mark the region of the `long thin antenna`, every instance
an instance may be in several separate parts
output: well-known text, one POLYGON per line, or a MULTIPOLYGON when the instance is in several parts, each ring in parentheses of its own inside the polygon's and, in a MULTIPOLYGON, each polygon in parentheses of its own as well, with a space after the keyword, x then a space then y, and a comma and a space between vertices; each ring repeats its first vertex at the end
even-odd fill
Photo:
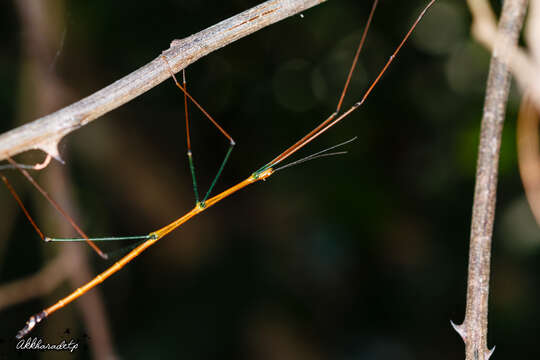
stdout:
POLYGON ((279 167, 273 171, 275 173, 284 169, 292 167, 313 160, 327 157, 331 157, 336 156, 348 154, 348 151, 338 151, 340 152, 323 153, 325 154, 316 155, 312 155, 308 157, 300 159, 279 167))
POLYGON ((294 161, 290 163, 274 169, 274 173, 284 169, 289 168, 293 166, 301 164, 308 161, 320 158, 339 155, 347 154, 347 151, 335 152, 329 153, 329 151, 345 145, 354 141, 358 138, 356 136, 351 139, 341 143, 325 149, 298 160, 294 161))

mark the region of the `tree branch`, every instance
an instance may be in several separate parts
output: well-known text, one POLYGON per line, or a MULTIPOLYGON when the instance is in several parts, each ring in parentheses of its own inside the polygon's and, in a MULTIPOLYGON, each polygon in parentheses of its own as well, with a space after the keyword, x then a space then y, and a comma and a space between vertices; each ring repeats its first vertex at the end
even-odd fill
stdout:
MULTIPOLYGON (((523 96, 517 122, 517 138, 518 160, 519 168, 527 200, 538 225, 540 225, 540 144, 538 136, 539 120, 538 108, 540 108, 540 104, 534 103, 531 98, 530 90, 526 89, 525 95, 523 96)), ((525 30, 525 38, 531 57, 535 64, 539 64, 540 60, 540 2, 533 0, 530 4, 528 13, 527 26, 525 30)))
POLYGON ((489 71, 481 128, 471 229, 468 276, 466 313, 463 325, 453 325, 465 342, 467 360, 488 360, 493 351, 487 349, 487 327, 491 242, 494 222, 498 165, 502 131, 511 79, 508 66, 506 65, 507 51, 516 45, 523 22, 527 4, 527 0, 505 0, 498 31, 498 36, 494 48, 489 71))
POLYGON ((522 100, 517 122, 517 139, 518 161, 519 169, 527 200, 538 225, 540 225, 540 145, 538 135, 539 120, 538 113, 528 94, 525 94, 522 100))
MULTIPOLYGON (((59 8, 50 7, 48 2, 28 0, 17 0, 16 4, 21 24, 21 36, 22 63, 26 64, 21 74, 21 94, 27 101, 21 104, 19 112, 34 113, 46 113, 58 107, 68 95, 60 78, 50 73, 48 60, 56 49, 50 39, 60 36, 61 23, 55 22, 55 15, 64 18, 61 14, 61 1, 55 1, 59 8), (32 74, 32 82, 28 82, 28 74, 32 74)), ((74 288, 90 280, 92 272, 87 260, 85 249, 74 244, 62 247, 59 255, 36 274, 0 288, 0 307, 24 301, 30 298, 43 295, 53 290, 67 279, 74 288)), ((111 339, 111 333, 105 308, 99 290, 77 304, 83 318, 86 331, 93 340, 89 345, 95 359, 115 359, 115 351, 111 339)), ((73 199, 69 178, 65 167, 54 167, 45 173, 45 181, 64 205, 69 213, 74 214, 76 206, 73 199)), ((41 218, 50 220, 43 222, 51 224, 50 217, 54 215, 47 209, 41 209, 43 213, 41 218)), ((72 229, 69 223, 65 222, 60 225, 63 229, 59 233, 69 233, 72 229)))
MULTIPOLYGON (((170 77, 170 73, 164 61, 158 56, 154 60, 110 85, 75 103, 44 117, 0 135, 0 160, 4 160, 8 156, 13 156, 28 150, 39 149, 61 160, 57 147, 60 140, 66 135, 153 88, 170 77)), ((163 52, 172 69, 175 73, 193 63, 204 56, 260 29, 326 1, 327 0, 270 0, 188 37, 180 40, 174 40, 169 48, 163 52)))
POLYGON ((69 257, 70 253, 62 250, 55 259, 51 261, 37 273, 24 278, 0 286, 0 310, 10 306, 16 304, 38 297, 48 294, 59 286, 69 275, 69 270, 73 270, 68 265, 70 261, 69 257))
MULTIPOLYGON (((538 108, 540 108, 540 84, 537 80, 540 76, 540 71, 536 62, 523 48, 519 47, 516 43, 507 44, 508 49, 500 54, 500 61, 507 64, 509 67, 522 90, 530 93, 532 99, 538 108)), ((476 40, 488 49, 492 51, 496 44, 503 41, 498 38, 505 35, 497 32, 495 16, 487 0, 467 0, 473 18, 472 33, 476 40)), ((536 16, 531 13, 530 19, 532 19, 529 26, 534 24, 538 21, 536 16)), ((529 48, 533 50, 533 56, 537 49, 532 47, 529 41, 529 48)), ((530 32, 527 37, 531 38, 530 32)), ((533 5, 532 9, 536 9, 533 5)))

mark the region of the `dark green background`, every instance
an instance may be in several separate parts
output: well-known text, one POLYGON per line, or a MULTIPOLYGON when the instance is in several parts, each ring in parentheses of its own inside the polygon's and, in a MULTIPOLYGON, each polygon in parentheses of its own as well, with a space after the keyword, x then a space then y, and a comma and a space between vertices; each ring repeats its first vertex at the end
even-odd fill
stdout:
MULTIPOLYGON (((358 135, 346 156, 315 161, 283 172, 234 196, 177 230, 101 286, 115 348, 120 358, 239 359, 463 359, 463 343, 448 321, 461 322, 464 316, 469 232, 478 134, 489 55, 469 37, 470 16, 462 0, 438 1, 361 110, 308 146, 305 155, 358 135)), ((248 176, 311 129, 333 111, 370 6, 370 1, 331 1, 258 32, 204 58, 188 68, 189 91, 231 133, 238 144, 215 190, 219 192, 248 176)), ((67 137, 61 144, 81 226, 94 236, 145 234, 168 223, 192 208, 194 202, 186 159, 182 95, 170 80, 67 137)), ((57 60, 45 59, 70 94, 63 106, 94 92, 152 60, 176 38, 185 37, 257 4, 260 1, 65 1, 63 12, 56 12, 66 39, 57 60)), ((490 296, 489 345, 497 345, 494 359, 540 356, 536 344, 540 314, 538 307, 538 230, 526 203, 518 172, 515 145, 515 124, 519 96, 512 92, 503 137, 490 296)), ((0 5, 1 50, 0 55, 0 130, 4 131, 45 114, 33 113, 32 76, 24 78, 23 30, 12 1, 0 5)), ((43 246, 7 191, 0 189, 0 281, 7 282, 34 273, 49 262, 60 245, 43 246)), ((381 1, 345 106, 359 100, 426 1, 381 1)), ((57 358, 60 354, 13 353, 13 336, 28 317, 72 290, 65 284, 45 297, 0 310, 0 356, 57 358)), ((202 190, 207 188, 228 144, 191 106, 193 147, 202 190)), ((53 343, 67 327, 78 338, 87 333, 77 307, 71 304, 65 311, 69 323, 52 322, 34 333, 53 343)), ((14 172, 7 172, 32 212, 56 215, 43 198, 14 172)), ((108 266, 87 249, 95 274, 108 266)), ((59 230, 35 216, 48 234, 59 230)), ((86 346, 75 357, 88 358, 92 356, 86 346)), ((60 49, 60 34, 52 48, 60 49)))

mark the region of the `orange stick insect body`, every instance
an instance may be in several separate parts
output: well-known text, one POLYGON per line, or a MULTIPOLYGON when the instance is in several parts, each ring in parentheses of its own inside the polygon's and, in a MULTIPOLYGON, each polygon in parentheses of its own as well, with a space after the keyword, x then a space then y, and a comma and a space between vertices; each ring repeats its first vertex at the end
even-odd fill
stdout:
MULTIPOLYGON (((90 290, 118 271, 136 257, 163 237, 176 229, 195 216, 203 212, 210 207, 247 186, 260 181, 265 180, 278 170, 275 166, 287 158, 346 117, 362 105, 413 31, 427 10, 433 5, 436 0, 431 0, 417 18, 403 39, 376 78, 371 84, 361 99, 346 111, 340 114, 340 108, 359 54, 361 49, 378 0, 375 0, 366 25, 347 80, 340 98, 336 111, 314 129, 286 150, 244 180, 215 196, 208 197, 210 190, 201 202, 196 192, 196 206, 183 216, 171 223, 143 237, 146 241, 135 248, 109 268, 84 285, 46 309, 30 317, 23 329, 19 331, 16 337, 20 339, 26 335, 40 322, 49 315, 65 306, 90 290)), ((187 92, 184 79, 184 86, 180 85, 171 72, 176 85, 183 91, 185 97, 190 99, 214 124, 218 129, 230 142, 230 148, 221 167, 218 172, 218 177, 235 143, 231 137, 217 124, 187 92)), ((188 131, 188 157, 191 165, 191 150, 189 140, 189 130, 188 131)), ((306 158, 306 160, 321 157, 316 154, 306 158)), ((186 127, 190 129, 187 120, 187 107, 186 110, 186 127)))

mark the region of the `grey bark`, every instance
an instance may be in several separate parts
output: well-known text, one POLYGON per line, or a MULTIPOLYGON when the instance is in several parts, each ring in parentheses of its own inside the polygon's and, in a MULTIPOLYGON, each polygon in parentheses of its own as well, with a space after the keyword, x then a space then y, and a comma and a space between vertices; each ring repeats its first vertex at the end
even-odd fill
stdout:
POLYGON ((270 0, 188 37, 180 40, 174 40, 170 47, 152 61, 110 85, 75 103, 48 115, 0 135, 0 161, 31 149, 39 149, 61 160, 57 147, 60 140, 66 135, 83 126, 151 89, 170 77, 169 70, 161 55, 165 56, 171 68, 175 73, 193 63, 204 56, 239 39, 276 22, 306 10, 327 0, 270 0))
POLYGON ((494 349, 488 350, 487 343, 488 304, 491 249, 491 243, 494 223, 498 167, 502 133, 511 77, 507 63, 507 51, 516 45, 522 27, 528 0, 506 0, 503 9, 499 25, 498 38, 493 51, 488 78, 483 114, 481 124, 481 130, 477 166, 470 241, 467 294, 466 311, 464 324, 453 326, 464 340, 466 349, 466 360, 488 360, 492 354, 494 349))

